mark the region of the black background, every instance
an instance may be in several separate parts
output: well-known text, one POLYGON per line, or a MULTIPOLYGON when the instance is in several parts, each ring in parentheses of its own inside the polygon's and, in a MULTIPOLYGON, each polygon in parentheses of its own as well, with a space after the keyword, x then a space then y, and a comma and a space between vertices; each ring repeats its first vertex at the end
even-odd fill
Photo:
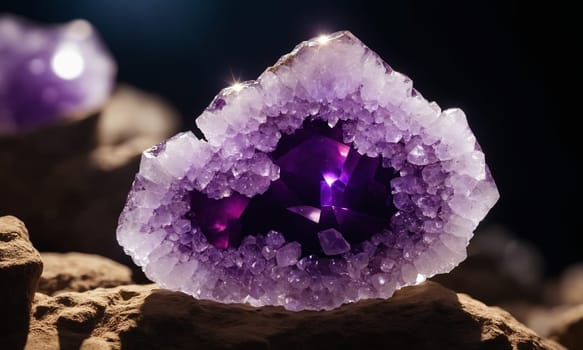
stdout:
POLYGON ((410 76, 418 89, 426 98, 437 101, 443 108, 458 106, 464 109, 483 149, 501 194, 501 199, 481 227, 495 223, 504 225, 520 236, 535 243, 545 255, 549 272, 556 273, 566 265, 583 257, 577 244, 579 231, 575 228, 574 206, 568 205, 579 190, 574 169, 575 153, 561 130, 564 119, 559 108, 548 108, 547 62, 542 53, 550 48, 542 37, 540 28, 549 25, 549 14, 534 8, 532 4, 488 1, 382 1, 377 4, 360 1, 229 1, 127 0, 15 2, 0 1, 0 12, 11 12, 43 22, 60 22, 78 18, 88 19, 97 28, 118 62, 118 80, 162 95, 177 107, 184 117, 184 128, 193 128, 195 119, 220 89, 236 80, 252 80, 301 41, 320 34, 346 29, 351 31, 385 59, 394 68, 410 76))

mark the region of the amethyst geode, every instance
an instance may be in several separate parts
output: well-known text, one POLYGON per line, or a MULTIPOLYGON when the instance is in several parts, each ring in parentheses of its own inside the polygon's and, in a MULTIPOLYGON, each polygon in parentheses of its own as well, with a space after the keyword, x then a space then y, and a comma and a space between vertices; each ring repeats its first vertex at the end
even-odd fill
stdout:
POLYGON ((394 70, 348 31, 301 43, 255 80, 224 89, 196 121, 208 141, 199 140, 190 132, 180 134, 145 152, 118 228, 118 241, 150 278, 166 288, 177 289, 201 298, 225 302, 245 302, 255 305, 282 305, 289 310, 328 309, 360 299, 391 296, 396 289, 417 283, 437 273, 448 272, 465 258, 467 245, 475 228, 499 197, 481 151, 461 109, 441 110, 436 103, 425 100, 413 87, 410 79, 394 70))
POLYGON ((92 26, 87 21, 79 20, 64 24, 42 27, 16 17, 0 15, 0 134, 15 134, 29 131, 64 118, 88 113, 99 107, 109 96, 113 84, 116 69, 115 63, 101 42, 92 26))

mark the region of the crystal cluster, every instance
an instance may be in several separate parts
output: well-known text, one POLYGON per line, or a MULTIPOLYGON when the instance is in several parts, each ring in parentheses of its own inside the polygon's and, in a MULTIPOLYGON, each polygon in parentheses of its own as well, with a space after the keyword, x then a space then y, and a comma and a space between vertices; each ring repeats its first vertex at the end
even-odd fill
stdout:
POLYGON ((481 150, 460 109, 441 110, 436 103, 427 101, 413 88, 411 80, 391 67, 349 32, 340 32, 301 43, 256 80, 225 88, 196 120, 207 141, 197 139, 191 132, 182 133, 145 152, 118 227, 118 241, 152 280, 167 288, 180 290, 199 298, 228 302, 244 302, 254 305, 281 305, 290 310, 335 308, 344 303, 367 298, 390 297, 396 289, 421 282, 429 276, 449 271, 464 259, 471 234, 499 197, 481 150))
POLYGON ((64 117, 86 113, 100 106, 109 96, 113 83, 116 69, 114 61, 101 43, 95 31, 87 21, 77 20, 61 25, 41 27, 12 16, 0 16, 0 134, 12 134, 31 130, 64 117))

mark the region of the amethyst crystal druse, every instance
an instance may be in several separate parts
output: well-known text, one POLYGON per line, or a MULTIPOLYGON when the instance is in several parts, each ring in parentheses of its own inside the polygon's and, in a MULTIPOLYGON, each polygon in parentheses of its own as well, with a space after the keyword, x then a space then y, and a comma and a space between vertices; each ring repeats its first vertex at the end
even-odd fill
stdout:
POLYGON ((63 118, 88 113, 102 105, 109 95, 113 85, 116 68, 113 60, 102 44, 95 31, 89 23, 83 20, 77 20, 66 24, 42 27, 16 17, 8 16, 0 16, 0 135, 26 132, 63 118))
POLYGON ((245 302, 255 305, 281 305, 290 310, 327 309, 364 298, 390 297, 397 288, 418 283, 434 274, 448 272, 465 258, 467 245, 475 228, 499 197, 481 150, 460 109, 441 110, 436 103, 425 100, 413 87, 410 79, 394 70, 349 32, 341 32, 301 43, 255 80, 224 89, 196 121, 207 141, 197 139, 191 132, 182 133, 143 153, 141 165, 118 226, 118 241, 148 276, 163 287, 180 290, 199 298, 228 302, 245 302))

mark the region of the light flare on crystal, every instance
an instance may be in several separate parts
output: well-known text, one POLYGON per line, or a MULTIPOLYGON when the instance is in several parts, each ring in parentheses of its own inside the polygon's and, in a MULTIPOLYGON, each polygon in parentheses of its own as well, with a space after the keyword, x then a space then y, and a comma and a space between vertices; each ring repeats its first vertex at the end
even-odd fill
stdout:
POLYGON ((325 34, 320 34, 322 35, 318 36, 316 40, 318 44, 323 45, 327 44, 330 40, 330 36, 325 34))
POLYGON ((221 91, 196 121, 206 140, 198 140, 191 132, 179 134, 146 153, 118 226, 118 240, 152 280, 164 287, 178 289, 199 298, 225 302, 247 302, 253 305, 280 305, 293 311, 331 309, 344 303, 370 298, 388 298, 400 287, 418 284, 435 274, 448 272, 466 258, 466 247, 475 229, 499 196, 482 151, 470 129, 464 113, 458 109, 443 110, 414 89, 410 78, 397 72, 349 32, 339 32, 302 43, 253 81, 243 83, 234 95, 234 87, 221 91), (186 220, 190 225, 172 225, 186 220))
POLYGON ((239 82, 234 82, 230 87, 233 91, 238 92, 242 90, 243 88, 243 84, 239 82))

